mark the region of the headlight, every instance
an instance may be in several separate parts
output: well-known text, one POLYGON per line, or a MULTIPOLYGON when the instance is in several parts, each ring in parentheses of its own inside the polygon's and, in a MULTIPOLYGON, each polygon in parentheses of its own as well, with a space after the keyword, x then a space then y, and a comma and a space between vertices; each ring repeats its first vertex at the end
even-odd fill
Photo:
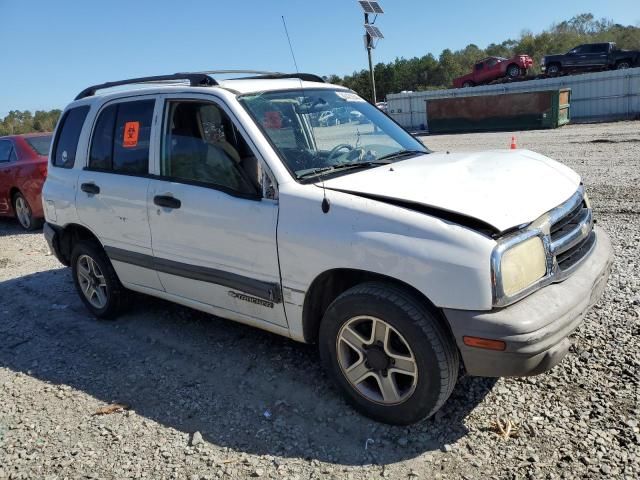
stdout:
POLYGON ((536 236, 515 245, 503 253, 500 262, 500 281, 502 285, 502 293, 506 296, 511 296, 527 288, 546 275, 546 258, 544 246, 540 237, 536 236))

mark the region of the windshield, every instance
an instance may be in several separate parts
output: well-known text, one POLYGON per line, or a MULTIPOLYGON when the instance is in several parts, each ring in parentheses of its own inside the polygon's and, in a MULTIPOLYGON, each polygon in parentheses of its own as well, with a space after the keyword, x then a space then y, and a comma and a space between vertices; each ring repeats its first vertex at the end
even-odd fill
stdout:
POLYGON ((25 138, 26 142, 35 150, 38 155, 43 156, 48 155, 49 151, 50 143, 51 145, 52 136, 49 135, 45 136, 38 136, 25 138))
POLYGON ((346 173, 351 170, 369 168, 430 151, 378 109, 352 92, 326 89, 306 90, 271 92, 241 96, 239 100, 251 114, 278 151, 291 172, 299 179, 312 178, 329 174, 346 173))

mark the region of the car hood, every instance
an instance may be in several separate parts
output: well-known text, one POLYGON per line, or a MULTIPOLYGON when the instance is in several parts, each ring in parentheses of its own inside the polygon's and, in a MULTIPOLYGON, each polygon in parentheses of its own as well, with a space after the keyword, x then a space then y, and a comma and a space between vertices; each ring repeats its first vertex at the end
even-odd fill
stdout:
POLYGON ((500 232, 531 222, 568 199, 580 186, 580 176, 566 166, 534 152, 526 150, 497 150, 474 153, 435 153, 422 155, 387 165, 344 175, 325 182, 325 188, 332 189, 405 206, 425 207, 419 209, 451 220, 456 223, 473 225, 475 220, 488 225, 500 232), (472 222, 457 221, 465 218, 472 222))

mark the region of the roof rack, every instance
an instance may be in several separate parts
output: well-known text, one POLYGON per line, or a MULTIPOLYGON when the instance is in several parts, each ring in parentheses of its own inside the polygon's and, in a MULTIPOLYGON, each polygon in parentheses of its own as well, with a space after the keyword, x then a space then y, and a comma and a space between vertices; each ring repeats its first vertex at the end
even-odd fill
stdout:
POLYGON ((240 79, 299 79, 304 81, 325 83, 324 79, 318 75, 306 73, 291 73, 269 72, 250 70, 217 70, 215 71, 210 71, 190 73, 179 73, 166 75, 143 77, 104 83, 87 87, 76 96, 75 100, 79 100, 91 96, 95 95, 97 90, 132 84, 159 83, 171 81, 189 81, 190 86, 214 86, 220 84, 209 75, 214 74, 248 74, 253 76, 243 77, 240 79))
POLYGON ((287 73, 266 71, 248 70, 212 70, 210 71, 203 71, 202 73, 213 75, 220 74, 248 74, 254 76, 243 77, 235 79, 284 79, 297 78, 305 81, 325 83, 324 79, 318 75, 306 73, 287 73))
POLYGON ((299 79, 305 81, 321 83, 326 83, 324 79, 318 75, 314 74, 306 73, 293 73, 289 74, 283 73, 268 73, 253 77, 244 77, 247 79, 299 79))
POLYGON ((95 95, 96 91, 113 87, 132 84, 154 83, 158 83, 170 81, 189 81, 190 86, 213 86, 218 85, 217 81, 205 73, 175 73, 177 74, 143 77, 104 83, 88 87, 82 91, 76 96, 75 100, 77 100, 95 95))

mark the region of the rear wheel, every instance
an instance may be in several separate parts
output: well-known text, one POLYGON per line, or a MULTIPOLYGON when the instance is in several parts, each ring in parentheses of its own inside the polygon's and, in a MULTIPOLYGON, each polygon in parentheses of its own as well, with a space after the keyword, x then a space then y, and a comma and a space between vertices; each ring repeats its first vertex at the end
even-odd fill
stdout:
POLYGON ((82 301, 92 314, 99 318, 113 318, 126 306, 128 297, 126 291, 119 281, 117 275, 103 249, 94 242, 86 241, 80 241, 74 245, 71 257, 71 263, 74 283, 82 301))
POLYGON ((560 71, 560 66, 557 64, 552 64, 548 66, 546 70, 548 75, 551 76, 555 76, 559 75, 560 71))
POLYGON ((42 225, 42 221, 33 217, 31 208, 27 200, 21 192, 18 192, 14 195, 13 200, 14 212, 19 223, 25 230, 30 231, 38 229, 42 225))
POLYGON ((507 69, 507 75, 511 78, 515 78, 520 76, 521 75, 521 71, 520 67, 515 64, 511 64, 507 69))
POLYGON ((616 68, 618 70, 628 69, 631 68, 631 63, 627 60, 623 60, 618 62, 617 61, 616 68))
POLYGON ((465 81, 462 86, 464 88, 474 87, 474 83, 470 81, 465 81))
POLYGON ((350 402, 364 415, 386 423, 404 425, 413 423, 433 415, 448 398, 456 382, 459 362, 455 345, 434 314, 412 293, 390 284, 371 282, 356 286, 339 296, 327 309, 320 328, 320 354, 324 366, 350 402))

